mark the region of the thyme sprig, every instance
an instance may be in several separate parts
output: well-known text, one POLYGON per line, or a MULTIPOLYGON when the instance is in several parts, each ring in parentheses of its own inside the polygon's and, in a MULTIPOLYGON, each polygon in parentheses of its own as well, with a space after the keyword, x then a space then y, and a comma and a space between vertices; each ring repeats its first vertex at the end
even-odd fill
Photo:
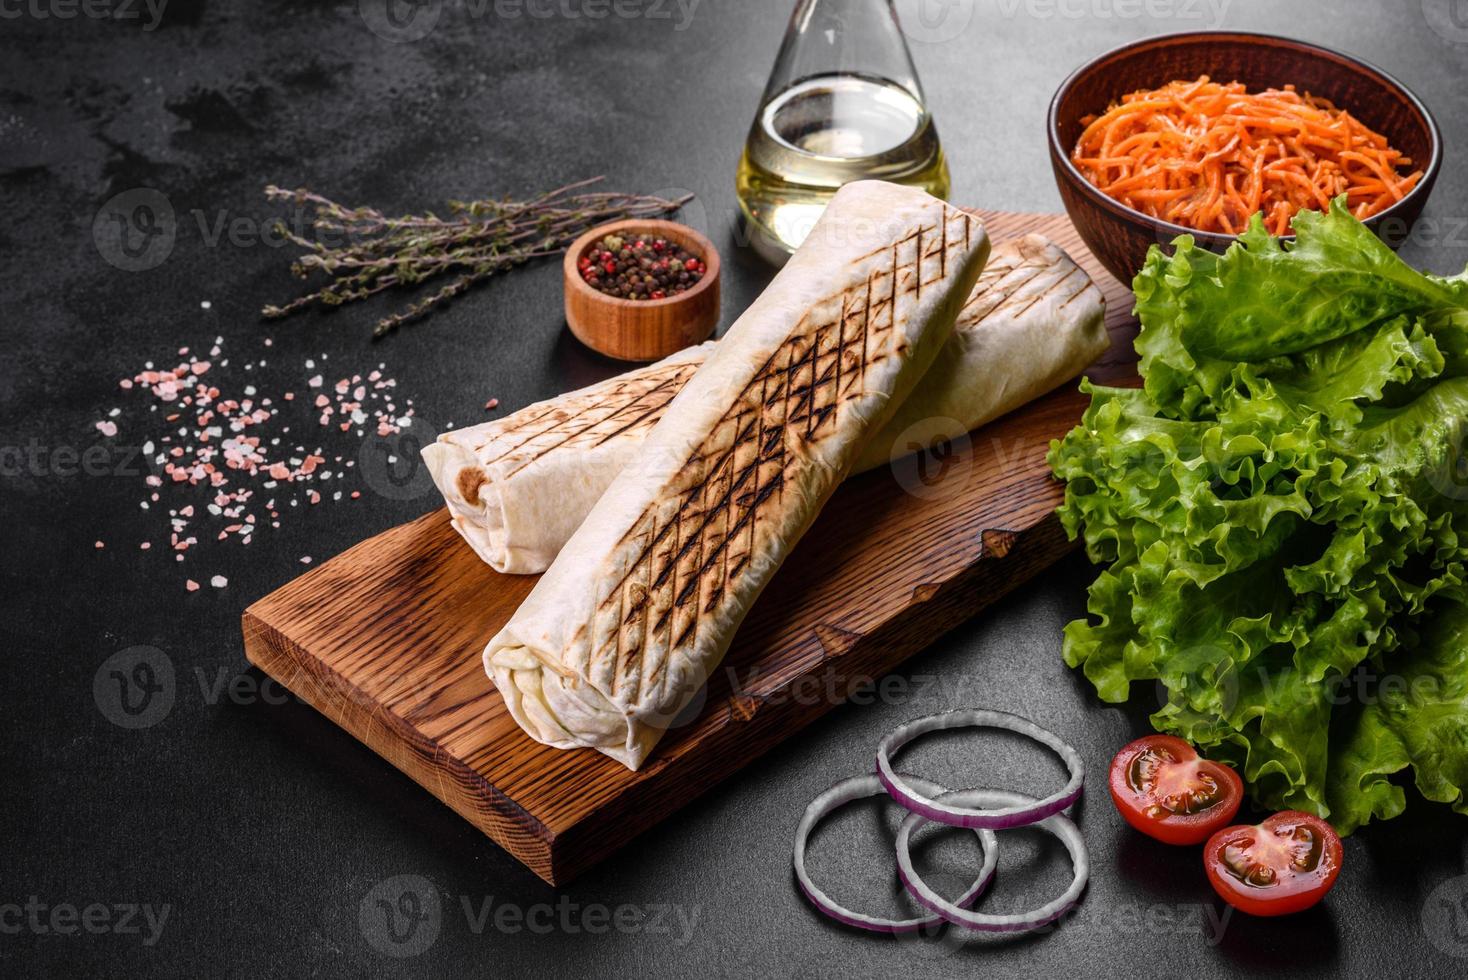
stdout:
POLYGON ((369 297, 395 287, 413 287, 437 276, 453 277, 434 292, 376 323, 374 337, 381 337, 495 274, 534 259, 562 254, 583 232, 601 223, 625 218, 652 217, 677 211, 692 195, 673 198, 584 190, 604 178, 596 177, 566 185, 527 200, 449 201, 450 216, 442 217, 432 213, 391 217, 369 207, 350 208, 303 188, 289 191, 271 184, 264 189, 268 199, 315 210, 310 226, 317 237, 307 239, 277 220, 275 233, 306 251, 292 263, 292 273, 302 279, 325 273, 332 281, 283 305, 266 305, 261 312, 268 318, 283 317, 313 305, 337 306, 369 297))

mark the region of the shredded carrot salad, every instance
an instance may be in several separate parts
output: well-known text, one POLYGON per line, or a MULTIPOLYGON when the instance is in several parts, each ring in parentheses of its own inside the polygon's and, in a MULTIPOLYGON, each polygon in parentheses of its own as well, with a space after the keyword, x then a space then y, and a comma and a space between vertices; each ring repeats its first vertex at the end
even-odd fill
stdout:
POLYGON ((1274 235, 1288 234, 1292 218, 1300 209, 1327 209, 1332 198, 1344 192, 1353 215, 1364 220, 1399 200, 1423 178, 1421 170, 1401 174, 1413 161, 1390 146, 1386 138, 1327 100, 1297 93, 1293 86, 1250 94, 1242 83, 1218 84, 1203 76, 1195 81, 1176 81, 1155 90, 1132 93, 1101 115, 1088 117, 1071 159, 1085 177, 1101 191, 1136 211, 1202 231, 1237 234, 1246 229, 1250 215, 1262 211, 1267 229, 1274 235))

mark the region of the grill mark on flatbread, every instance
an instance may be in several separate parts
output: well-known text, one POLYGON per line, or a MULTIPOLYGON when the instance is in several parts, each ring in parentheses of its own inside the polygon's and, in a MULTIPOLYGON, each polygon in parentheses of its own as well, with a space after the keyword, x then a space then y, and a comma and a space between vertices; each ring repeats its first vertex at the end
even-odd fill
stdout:
MULTIPOLYGON (((660 414, 683 385, 671 385, 673 378, 666 378, 650 389, 640 393, 630 401, 590 423, 568 431, 565 437, 542 450, 542 454, 570 445, 581 436, 628 410, 638 406, 647 397, 667 390, 667 397, 658 400, 629 423, 593 443, 593 447, 602 443, 609 437, 630 429, 654 413, 660 414)), ((579 410, 574 418, 582 416, 596 408, 605 407, 605 404, 591 404, 579 410)), ((530 464, 534 456, 522 461, 518 467, 510 471, 510 475, 530 464)))
POLYGON ((947 272, 946 255, 948 242, 947 237, 947 220, 939 222, 941 230, 941 239, 938 251, 938 255, 940 267, 939 274, 939 282, 947 278, 947 272))
POLYGON ((1047 285, 1042 289, 1023 306, 1013 311, 1013 316, 1019 316, 1047 297, 1055 294, 1062 285, 1076 273, 1081 271, 1077 269, 1071 273, 1047 285))
POLYGON ((972 329, 1001 314, 1021 315, 1042 298, 1060 295, 1066 286, 1073 283, 1079 286, 1061 299, 1062 308, 1095 288, 1088 275, 1061 250, 1050 243, 1024 237, 1002 252, 1000 265, 991 261, 960 317, 960 329, 972 329), (1026 287, 1038 281, 1045 284, 1021 306, 1021 295, 1026 287), (972 313, 986 303, 990 304, 976 319, 972 313), (1015 282, 1011 279, 1026 271, 1031 273, 1015 282), (1009 262, 1017 255, 1022 261, 1009 262), (1043 282, 1048 275, 1050 282, 1043 282))
POLYGON ((1079 288, 1074 290, 1061 304, 1061 309, 1088 293, 1093 292, 1100 296, 1100 291, 1088 275, 1084 274, 1083 270, 1076 269, 1072 276, 1080 272, 1079 288))
MULTIPOLYGON (((666 396, 657 400, 643 413, 622 426, 604 433, 592 444, 593 448, 601 445, 623 433, 632 430, 645 420, 649 420, 649 425, 654 424, 661 417, 661 413, 681 389, 687 378, 677 377, 667 379, 629 403, 629 407, 643 401, 650 395, 663 393, 666 389, 666 396), (648 418, 656 413, 658 418, 648 418), (673 384, 674 380, 680 383, 673 384)), ((616 417, 615 413, 602 421, 606 421, 616 417)), ((694 371, 690 370, 687 377, 691 377, 694 371)))
MULTIPOLYGON (((537 439, 550 435, 565 434, 557 442, 525 455, 508 475, 512 475, 548 452, 576 445, 580 439, 590 440, 592 449, 629 431, 654 425, 667 405, 702 363, 689 360, 627 379, 609 390, 586 396, 568 415, 565 402, 554 404, 536 414, 496 433, 493 438, 508 443, 496 455, 477 461, 483 467, 514 457, 537 439), (603 428, 625 416, 631 416, 629 420, 608 429, 603 428)), ((478 454, 488 445, 487 441, 472 448, 478 454)))
POLYGON ((1006 271, 1005 275, 989 285, 983 293, 975 294, 963 308, 959 317, 967 323, 969 311, 986 302, 993 303, 971 322, 981 322, 991 316, 1009 302, 1016 293, 1046 272, 1045 266, 1027 264, 1013 266, 1006 271), (1008 277, 1032 269, 1031 274, 1018 282, 1008 282, 1008 277))
MULTIPOLYGON (((922 237, 923 229, 919 227, 916 237, 914 281, 913 291, 915 303, 920 301, 922 282, 922 264, 925 257, 922 247, 922 237)), ((899 257, 894 249, 893 261, 895 269, 899 257)), ((894 324, 895 322, 895 305, 894 307, 894 324)), ((946 225, 946 221, 939 223, 946 225)))
MULTIPOLYGON (((867 254, 858 264, 886 251, 890 257, 885 268, 874 268, 858 283, 814 303, 783 342, 772 351, 698 447, 694 447, 666 489, 676 494, 673 510, 661 527, 656 503, 649 508, 650 523, 640 519, 621 541, 633 545, 621 580, 598 604, 597 609, 617 613, 615 636, 599 642, 590 659, 595 665, 615 649, 618 674, 632 664, 632 642, 647 652, 665 637, 667 655, 657 660, 664 665, 677 650, 697 641, 703 623, 748 566, 767 507, 780 501, 791 467, 809 460, 809 452, 789 453, 789 441, 816 443, 836 427, 843 404, 864 394, 867 367, 901 353, 897 311, 898 290, 920 297, 922 288, 947 278, 946 250, 958 241, 946 228, 947 221, 964 221, 963 247, 970 247, 972 218, 960 211, 944 207, 939 252, 923 252, 924 237, 935 230, 923 225, 896 242, 867 254), (642 601, 624 602, 625 583, 646 575, 646 596, 642 601), (834 327, 837 339, 829 369, 823 369, 822 342, 830 340, 834 327), (860 303, 861 331, 848 338, 846 318, 855 314, 860 303), (876 280, 887 276, 889 288, 879 293, 876 280), (904 245, 912 245, 912 260, 903 262, 904 245), (936 277, 925 277, 924 266, 935 267, 936 277), (742 452, 751 454, 747 463, 738 461, 742 452), (835 321, 826 319, 835 305, 835 321), (909 272, 912 283, 899 282, 909 272)), ((664 685, 667 677, 641 676, 639 694, 664 685)))

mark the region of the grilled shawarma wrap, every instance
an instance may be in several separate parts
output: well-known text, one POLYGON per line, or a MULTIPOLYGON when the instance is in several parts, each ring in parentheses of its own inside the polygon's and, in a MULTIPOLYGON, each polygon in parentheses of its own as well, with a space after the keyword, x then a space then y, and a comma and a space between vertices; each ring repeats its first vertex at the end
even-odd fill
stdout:
POLYGON ((633 769, 640 766, 667 726, 720 661, 752 604, 874 435, 914 387, 946 342, 988 254, 987 236, 978 220, 919 191, 881 182, 856 182, 840 189, 800 250, 709 354, 510 620, 484 650, 485 665, 517 723, 533 738, 558 748, 592 746, 633 769))
MULTIPOLYGON (((500 572, 523 574, 543 572, 715 345, 711 341, 613 379, 526 407, 504 418, 444 434, 422 452, 437 485, 449 506, 453 525, 482 559, 500 572)), ((1102 294, 1086 274, 1057 246, 1034 234, 997 245, 958 319, 954 334, 911 396, 861 453, 856 472, 883 465, 906 449, 895 442, 915 423, 928 418, 951 419, 963 429, 974 429, 1075 377, 1107 347, 1102 294)))
POLYGON ((605 490, 633 456, 674 397, 699 368, 714 345, 710 342, 680 351, 652 365, 552 399, 530 405, 502 419, 443 434, 421 452, 437 486, 449 505, 452 524, 479 556, 499 572, 522 574, 544 572, 605 490))

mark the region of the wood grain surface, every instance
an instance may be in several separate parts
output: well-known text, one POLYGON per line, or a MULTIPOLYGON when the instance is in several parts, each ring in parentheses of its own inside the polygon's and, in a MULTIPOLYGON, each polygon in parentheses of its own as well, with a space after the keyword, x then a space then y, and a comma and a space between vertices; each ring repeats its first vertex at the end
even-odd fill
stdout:
MULTIPOLYGON (((947 458, 920 466, 916 458, 854 478, 842 486, 761 597, 708 686, 636 774, 593 750, 557 750, 537 744, 517 728, 482 667, 481 650, 533 586, 535 577, 500 575, 481 562, 452 530, 443 508, 360 543, 255 603, 243 615, 243 632, 248 659, 437 796, 552 885, 564 883, 765 752, 1058 559, 1071 548, 1053 515, 1062 493, 1044 463, 1047 446, 1077 422, 1086 402, 1072 384, 976 431, 947 458)), ((1112 346, 1088 372, 1096 380, 1135 384, 1130 291, 1099 267, 1064 216, 980 211, 994 242, 1036 231, 1058 243, 1097 280, 1107 298, 1112 346)))

